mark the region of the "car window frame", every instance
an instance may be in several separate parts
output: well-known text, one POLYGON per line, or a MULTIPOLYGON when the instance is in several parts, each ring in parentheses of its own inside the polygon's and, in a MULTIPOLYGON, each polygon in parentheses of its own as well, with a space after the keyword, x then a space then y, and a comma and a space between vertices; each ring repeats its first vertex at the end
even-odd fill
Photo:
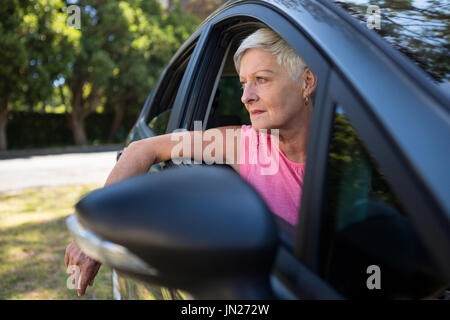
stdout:
POLYGON ((166 89, 166 85, 170 82, 172 76, 183 64, 188 52, 192 50, 190 57, 179 85, 175 92, 176 96, 172 106, 172 110, 165 132, 166 133, 174 131, 169 126, 171 122, 175 122, 178 120, 173 118, 177 118, 176 112, 183 108, 181 95, 185 94, 185 91, 181 91, 181 89, 185 83, 190 81, 190 74, 187 73, 192 67, 194 55, 195 57, 200 50, 199 46, 203 30, 200 28, 193 33, 184 43, 174 55, 160 75, 154 87, 149 94, 136 123, 134 131, 132 130, 134 136, 129 138, 127 143, 149 137, 155 136, 155 134, 148 125, 151 116, 155 106, 156 100, 159 96, 163 94, 166 89), (175 106, 177 107, 175 112, 175 106))
MULTIPOLYGON (((196 43, 194 42, 185 50, 177 60, 173 62, 167 70, 162 78, 162 83, 157 87, 159 88, 154 95, 154 97, 151 101, 151 106, 145 116, 144 121, 148 127, 153 118, 161 114, 170 109, 170 106, 165 106, 165 109, 161 110, 155 110, 157 101, 155 100, 163 100, 165 96, 171 93, 166 90, 172 90, 177 95, 179 91, 179 87, 181 86, 182 78, 187 69, 186 64, 186 59, 190 59, 189 51, 190 51, 192 46, 195 46, 196 43), (177 82, 173 82, 172 78, 177 76, 181 72, 183 72, 183 76, 179 80, 179 84, 177 87, 177 82)), ((165 131, 167 133, 167 125, 165 131)), ((172 106, 172 112, 173 110, 173 104, 172 106)), ((188 60, 187 64, 189 64, 188 60)))
POLYGON ((197 31, 200 34, 197 42, 178 89, 177 95, 174 101, 173 108, 167 127, 166 133, 171 133, 178 129, 187 129, 183 121, 185 117, 186 111, 191 101, 196 95, 195 85, 198 81, 200 75, 197 70, 201 69, 201 62, 204 55, 203 50, 206 45, 211 31, 209 25, 206 25, 197 31))

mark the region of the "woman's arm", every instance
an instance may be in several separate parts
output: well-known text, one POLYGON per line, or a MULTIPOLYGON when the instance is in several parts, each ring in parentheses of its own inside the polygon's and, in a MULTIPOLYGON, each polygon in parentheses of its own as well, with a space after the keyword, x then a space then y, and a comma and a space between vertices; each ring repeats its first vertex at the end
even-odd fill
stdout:
MULTIPOLYGON (((203 131, 175 133, 158 136, 137 141, 130 144, 123 152, 121 156, 106 180, 105 186, 125 179, 134 176, 147 172, 153 164, 169 160, 173 156, 198 160, 203 160, 207 163, 212 163, 217 159, 221 159, 223 163, 227 163, 235 170, 239 172, 240 126, 229 126, 203 131), (186 148, 184 153, 181 147, 183 139, 190 139, 185 141, 189 142, 190 148, 186 148), (194 148, 201 142, 201 152, 196 152, 194 148), (221 152, 216 158, 216 151, 221 152), (214 149, 210 144, 215 143, 214 149), (197 158, 201 153, 201 159, 197 158), (223 150, 218 150, 221 146, 223 150)), ((93 281, 99 270, 101 263, 84 254, 73 240, 66 249, 65 256, 65 261, 66 267, 73 265, 80 267, 79 278, 74 281, 79 284, 77 291, 79 296, 84 295, 88 285, 93 285, 93 281)))
POLYGON ((209 163, 213 163, 217 160, 230 165, 234 170, 239 171, 240 131, 240 126, 229 126, 211 129, 204 131, 192 131, 173 133, 157 136, 133 142, 124 150, 121 156, 105 182, 105 186, 146 172, 154 164, 174 158, 186 158, 209 163), (185 148, 182 147, 185 142, 185 148), (222 153, 216 155, 216 152, 222 153))

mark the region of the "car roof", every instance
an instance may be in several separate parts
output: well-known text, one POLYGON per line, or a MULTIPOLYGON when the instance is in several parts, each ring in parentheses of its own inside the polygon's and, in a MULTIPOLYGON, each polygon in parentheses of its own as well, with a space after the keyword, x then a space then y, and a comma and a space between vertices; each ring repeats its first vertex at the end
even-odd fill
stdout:
POLYGON ((428 75, 413 63, 391 47, 380 37, 336 5, 326 0, 308 1, 278 0, 230 0, 214 12, 200 25, 199 30, 212 21, 221 13, 231 8, 242 5, 257 4, 272 8, 283 15, 305 33, 334 68, 355 90, 368 107, 373 115, 382 126, 400 151, 405 161, 420 178, 450 220, 450 199, 448 195, 450 176, 450 150, 448 141, 450 137, 450 107, 449 98, 435 86, 428 75), (385 97, 389 97, 388 104, 385 97))

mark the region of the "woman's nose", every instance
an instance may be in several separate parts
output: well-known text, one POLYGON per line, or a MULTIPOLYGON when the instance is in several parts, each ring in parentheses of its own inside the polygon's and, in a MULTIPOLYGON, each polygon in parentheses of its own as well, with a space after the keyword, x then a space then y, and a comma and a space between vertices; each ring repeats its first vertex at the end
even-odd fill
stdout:
POLYGON ((243 103, 244 104, 249 104, 253 102, 257 101, 258 97, 254 86, 249 83, 248 83, 244 86, 243 93, 241 99, 241 100, 243 103))

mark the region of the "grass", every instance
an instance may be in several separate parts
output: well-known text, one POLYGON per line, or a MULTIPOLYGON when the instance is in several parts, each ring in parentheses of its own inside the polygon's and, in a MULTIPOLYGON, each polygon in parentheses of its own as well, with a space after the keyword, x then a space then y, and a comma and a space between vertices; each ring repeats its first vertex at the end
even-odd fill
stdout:
POLYGON ((31 188, 19 191, 0 194, 0 299, 79 299, 83 300, 98 299, 112 299, 112 292, 111 269, 105 266, 101 267, 92 287, 88 287, 85 297, 78 297, 76 291, 67 289, 67 280, 70 275, 66 271, 64 261, 65 249, 72 239, 65 223, 65 218, 72 213, 74 204, 84 195, 90 191, 100 187, 100 184, 87 184, 53 187, 31 188))

